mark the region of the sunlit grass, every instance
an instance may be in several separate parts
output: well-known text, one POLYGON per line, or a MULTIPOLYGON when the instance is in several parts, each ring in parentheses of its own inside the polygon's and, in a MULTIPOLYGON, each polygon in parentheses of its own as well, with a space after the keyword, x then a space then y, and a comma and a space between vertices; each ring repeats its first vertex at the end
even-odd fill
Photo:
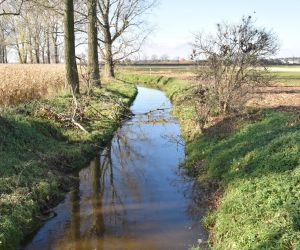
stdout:
POLYGON ((213 249, 296 249, 300 241, 299 231, 300 226, 299 221, 300 175, 300 125, 295 115, 269 110, 259 112, 259 118, 253 121, 245 119, 231 134, 203 134, 187 146, 188 162, 191 166, 199 161, 204 162, 203 166, 206 173, 206 178, 219 178, 225 191, 221 204, 210 223, 213 234, 213 249))

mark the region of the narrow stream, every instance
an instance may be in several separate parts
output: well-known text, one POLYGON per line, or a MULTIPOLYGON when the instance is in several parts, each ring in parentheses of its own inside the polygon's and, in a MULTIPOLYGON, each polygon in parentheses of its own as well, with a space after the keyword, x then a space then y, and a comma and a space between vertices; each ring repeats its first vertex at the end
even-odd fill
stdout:
POLYGON ((204 212, 193 199, 193 195, 195 186, 192 180, 185 176, 179 166, 185 156, 183 142, 180 138, 180 130, 178 122, 170 113, 172 106, 169 99, 161 91, 147 88, 139 87, 137 97, 131 109, 135 115, 132 119, 124 123, 115 135, 110 146, 103 151, 100 156, 91 162, 89 167, 82 170, 79 174, 80 181, 75 189, 66 196, 65 200, 54 209, 58 215, 47 222, 36 234, 24 249, 35 249, 39 250, 54 249, 66 250, 71 249, 82 250, 131 249, 135 250, 154 249, 187 249, 197 243, 198 239, 206 239, 207 235, 201 226, 201 218, 204 212))

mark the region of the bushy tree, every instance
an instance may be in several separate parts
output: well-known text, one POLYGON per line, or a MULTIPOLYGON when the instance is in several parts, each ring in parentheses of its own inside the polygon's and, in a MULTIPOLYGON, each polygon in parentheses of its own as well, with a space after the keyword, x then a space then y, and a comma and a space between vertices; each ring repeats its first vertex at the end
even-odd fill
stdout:
POLYGON ((217 24, 216 34, 206 36, 200 35, 196 35, 192 58, 199 63, 197 74, 197 83, 190 92, 198 98, 198 104, 199 112, 202 114, 201 123, 205 123, 208 116, 214 114, 219 114, 224 115, 241 110, 252 95, 254 89, 260 86, 267 85, 272 79, 265 64, 267 58, 274 56, 278 49, 277 37, 272 32, 268 31, 264 28, 256 27, 251 15, 250 17, 243 18, 239 24, 217 24))

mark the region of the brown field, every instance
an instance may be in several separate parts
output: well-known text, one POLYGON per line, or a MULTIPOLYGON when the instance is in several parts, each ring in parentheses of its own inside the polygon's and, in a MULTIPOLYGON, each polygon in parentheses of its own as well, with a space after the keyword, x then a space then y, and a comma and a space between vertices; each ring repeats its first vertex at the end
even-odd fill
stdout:
POLYGON ((0 65, 0 104, 3 105, 15 104, 23 101, 43 98, 61 91, 64 87, 65 79, 64 73, 64 69, 63 65, 18 65, 10 64, 6 65, 0 65))

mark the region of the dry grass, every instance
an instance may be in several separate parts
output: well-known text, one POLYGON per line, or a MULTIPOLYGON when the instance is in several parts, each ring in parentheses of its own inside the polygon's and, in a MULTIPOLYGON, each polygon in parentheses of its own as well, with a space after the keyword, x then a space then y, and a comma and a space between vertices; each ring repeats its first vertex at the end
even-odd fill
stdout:
POLYGON ((0 105, 9 105, 18 103, 24 101, 36 99, 40 99, 44 97, 48 97, 63 90, 65 81, 64 69, 64 65, 17 65, 11 64, 9 65, 0 65, 0 105))

